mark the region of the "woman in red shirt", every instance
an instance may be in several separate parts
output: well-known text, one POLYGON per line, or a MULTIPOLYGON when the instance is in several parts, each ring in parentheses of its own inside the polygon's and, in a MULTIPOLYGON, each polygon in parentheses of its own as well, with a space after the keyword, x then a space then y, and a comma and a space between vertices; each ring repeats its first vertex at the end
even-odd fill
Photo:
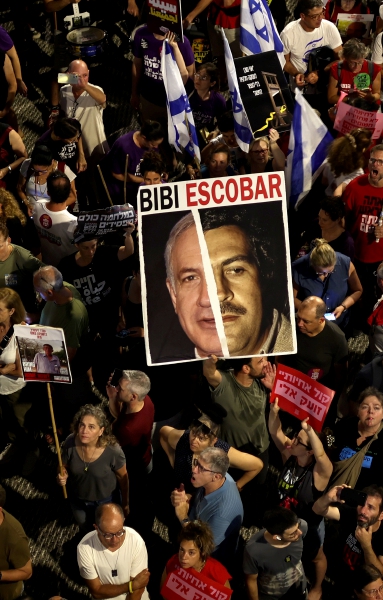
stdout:
POLYGON ((343 60, 335 63, 331 66, 328 90, 328 103, 335 104, 338 102, 341 92, 361 98, 369 102, 375 102, 380 103, 381 71, 379 66, 365 59, 368 50, 365 45, 361 41, 354 38, 348 41, 344 44, 341 56, 343 60))
POLYGON ((192 575, 197 571, 210 580, 230 588, 230 582, 231 576, 223 565, 218 561, 210 556, 214 549, 214 540, 212 532, 208 524, 198 520, 187 522, 180 533, 178 540, 180 545, 178 554, 173 555, 167 563, 162 576, 160 587, 162 597, 167 600, 166 588, 163 587, 168 574, 181 569, 189 570, 192 575))
POLYGON ((327 4, 325 10, 325 19, 330 21, 335 24, 336 24, 339 14, 370 14, 370 10, 362 1, 354 0, 330 0, 327 4))

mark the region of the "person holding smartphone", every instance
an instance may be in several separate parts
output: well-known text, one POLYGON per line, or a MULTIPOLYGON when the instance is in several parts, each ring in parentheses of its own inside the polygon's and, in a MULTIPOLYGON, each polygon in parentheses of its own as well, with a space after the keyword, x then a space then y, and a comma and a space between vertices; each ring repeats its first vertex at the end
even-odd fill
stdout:
POLYGON ((383 487, 373 484, 363 489, 364 495, 344 484, 332 488, 314 503, 313 508, 314 513, 332 520, 339 521, 340 526, 337 540, 338 546, 334 552, 331 567, 334 571, 335 586, 334 597, 345 598, 351 597, 353 589, 352 580, 352 574, 355 568, 363 564, 370 564, 383 573, 383 528, 381 524, 383 519, 383 487), (344 489, 352 493, 345 496, 347 500, 342 498, 344 489), (365 500, 363 504, 356 504, 365 500), (338 506, 333 506, 336 502, 338 506))

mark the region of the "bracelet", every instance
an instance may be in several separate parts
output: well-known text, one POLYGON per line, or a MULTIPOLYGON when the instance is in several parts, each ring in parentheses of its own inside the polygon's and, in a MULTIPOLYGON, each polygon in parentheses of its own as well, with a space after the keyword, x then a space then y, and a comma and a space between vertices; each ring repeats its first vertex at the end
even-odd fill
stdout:
POLYGON ((132 581, 133 580, 129 581, 128 587, 129 591, 129 594, 133 594, 132 581))
POLYGON ((341 305, 344 309, 344 313, 345 312, 348 310, 346 306, 342 303, 341 305))

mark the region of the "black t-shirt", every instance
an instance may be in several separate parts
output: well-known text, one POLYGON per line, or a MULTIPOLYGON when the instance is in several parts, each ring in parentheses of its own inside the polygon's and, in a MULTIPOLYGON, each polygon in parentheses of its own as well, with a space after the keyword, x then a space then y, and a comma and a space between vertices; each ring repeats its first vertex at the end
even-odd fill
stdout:
MULTIPOLYGON (((362 466, 361 472, 354 488, 361 490, 365 487, 374 483, 379 485, 383 485, 383 430, 379 435, 377 440, 372 443, 365 456, 362 466)), ((360 436, 358 432, 358 417, 352 417, 348 418, 344 418, 334 427, 335 445, 337 449, 337 456, 335 460, 344 460, 351 457, 354 454, 359 451, 369 442, 371 438, 367 438, 358 448, 356 441, 360 436)))
POLYGON ((326 321, 324 329, 317 335, 313 337, 303 334, 297 327, 297 354, 281 356, 279 362, 304 373, 310 377, 331 388, 333 384, 331 371, 334 364, 343 362, 347 359, 348 353, 348 345, 344 333, 333 323, 326 321))
POLYGON ((305 519, 309 526, 317 526, 320 522, 322 518, 315 514, 312 510, 312 504, 324 493, 317 490, 314 483, 313 471, 315 466, 315 460, 310 464, 304 467, 299 466, 296 457, 291 456, 286 462, 282 470, 278 483, 278 490, 280 502, 280 506, 283 506, 292 510, 301 518, 305 519))
MULTIPOLYGON (((352 579, 350 576, 357 566, 364 563, 363 551, 355 536, 355 532, 357 525, 357 518, 356 509, 343 505, 339 505, 340 517, 340 524, 338 540, 340 545, 339 550, 339 555, 341 558, 339 562, 339 571, 337 568, 337 579, 352 590, 352 579)), ((377 531, 372 534, 372 548, 377 557, 383 556, 383 526, 381 525, 377 531)), ((348 597, 346 593, 344 597, 348 597)))
POLYGON ((57 267, 63 275, 64 280, 72 284, 79 292, 88 311, 91 328, 95 325, 102 326, 102 323, 109 323, 109 330, 117 323, 121 289, 126 267, 126 261, 119 261, 117 254, 119 248, 115 246, 99 246, 91 263, 83 267, 78 265, 75 259, 75 253, 62 259, 57 267))
POLYGON ((44 145, 48 147, 52 151, 54 160, 63 162, 75 173, 77 172, 76 165, 77 150, 77 146, 76 142, 67 143, 61 140, 53 140, 51 136, 51 130, 49 130, 40 137, 36 143, 38 145, 44 145))

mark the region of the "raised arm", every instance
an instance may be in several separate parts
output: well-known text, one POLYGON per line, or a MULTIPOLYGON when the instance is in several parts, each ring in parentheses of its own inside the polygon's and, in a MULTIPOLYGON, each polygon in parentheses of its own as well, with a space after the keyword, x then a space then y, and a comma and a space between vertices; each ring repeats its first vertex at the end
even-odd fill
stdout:
POLYGON ((310 445, 316 461, 314 468, 314 477, 315 487, 320 491, 325 490, 333 471, 333 465, 326 453, 320 439, 314 430, 308 422, 310 418, 307 418, 301 422, 302 429, 307 433, 310 445))
POLYGON ((278 132, 274 129, 270 129, 269 132, 270 146, 273 157, 272 166, 275 171, 284 171, 286 159, 285 155, 278 145, 277 141, 280 137, 278 132))
POLYGON ((210 386, 214 388, 218 387, 222 380, 222 374, 217 370, 216 366, 218 359, 216 355, 212 355, 203 362, 203 374, 207 380, 210 386))
POLYGON ((338 508, 330 505, 334 503, 344 503, 344 501, 340 499, 340 494, 343 488, 350 487, 344 484, 339 485, 332 488, 325 494, 315 502, 312 508, 313 512, 319 515, 330 519, 339 521, 340 517, 340 512, 338 508))
POLYGON ((289 456, 288 449, 285 447, 291 445, 292 441, 283 433, 282 428, 281 422, 279 416, 279 407, 278 398, 275 398, 275 402, 270 405, 270 408, 268 426, 270 434, 278 450, 284 455, 284 459, 287 460, 286 452, 289 456))
POLYGON ((212 0, 200 0, 193 10, 187 15, 183 21, 183 29, 187 29, 198 15, 202 12, 211 4, 212 0))
POLYGON ((134 244, 132 234, 134 232, 135 228, 134 224, 130 224, 132 225, 128 225, 125 231, 125 240, 124 245, 119 248, 117 256, 119 261, 124 260, 133 254, 134 250, 134 244))
POLYGON ((257 475, 262 470, 263 466, 262 460, 252 455, 238 450, 232 447, 230 447, 228 454, 231 467, 244 471, 244 474, 237 480, 236 484, 239 491, 242 491, 243 487, 257 475))

